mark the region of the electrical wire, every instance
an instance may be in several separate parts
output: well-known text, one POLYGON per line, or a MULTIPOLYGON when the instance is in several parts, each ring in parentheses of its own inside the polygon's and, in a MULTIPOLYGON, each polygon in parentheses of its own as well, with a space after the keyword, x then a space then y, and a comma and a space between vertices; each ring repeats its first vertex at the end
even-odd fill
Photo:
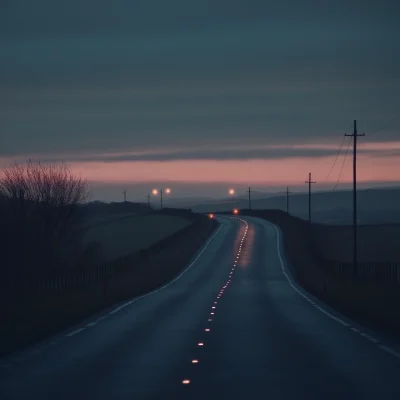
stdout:
MULTIPOLYGON (((339 175, 338 179, 332 191, 334 192, 336 189, 339 183, 343 169, 348 153, 351 141, 351 139, 350 139, 342 165, 339 175)), ((333 170, 334 166, 335 166, 342 149, 344 142, 346 136, 344 134, 343 139, 338 152, 336 156, 335 160, 325 180, 326 181, 329 177, 333 170)), ((393 122, 397 119, 397 117, 393 117, 386 126, 380 129, 373 132, 372 135, 375 135, 380 132, 390 127, 393 122)))
POLYGON ((339 150, 337 154, 334 162, 326 178, 325 177, 325 182, 328 179, 335 165, 340 154, 341 150, 343 146, 344 141, 346 136, 344 134, 343 137, 342 142, 339 149, 339 150))
POLYGON ((351 136, 347 147, 346 153, 342 164, 342 166, 339 175, 339 176, 335 185, 332 191, 332 192, 336 192, 335 191, 339 183, 343 169, 345 162, 347 158, 347 157, 351 142, 351 136))

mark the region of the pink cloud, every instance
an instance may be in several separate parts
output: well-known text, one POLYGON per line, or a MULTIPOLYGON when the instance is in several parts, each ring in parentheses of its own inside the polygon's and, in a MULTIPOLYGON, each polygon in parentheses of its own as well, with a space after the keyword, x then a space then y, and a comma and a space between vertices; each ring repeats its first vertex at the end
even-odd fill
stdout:
MULTIPOLYGON (((323 183, 336 157, 322 157, 320 158, 289 158, 266 160, 234 161, 217 161, 205 160, 153 162, 127 162, 103 163, 96 162, 86 163, 75 163, 71 165, 72 169, 90 180, 100 182, 143 182, 176 180, 181 181, 216 182, 225 181, 235 183, 261 183, 281 184, 300 183, 308 178, 308 173, 312 172, 314 179, 323 183)), ((360 156, 358 163, 358 178, 359 182, 378 181, 399 181, 400 157, 384 157, 372 159, 360 156)), ((350 182, 352 178, 352 166, 351 157, 348 157, 342 171, 341 182, 350 182)), ((343 160, 339 159, 327 182, 336 182, 343 160)))
MULTIPOLYGON (((331 156, 309 157, 287 157, 258 160, 182 160, 160 161, 117 161, 113 162, 85 161, 85 154, 79 155, 76 160, 68 163, 72 170, 84 178, 94 182, 112 183, 125 182, 180 181, 206 183, 206 182, 257 183, 276 185, 294 185, 302 184, 308 177, 308 173, 312 172, 313 179, 320 183, 336 183, 343 161, 343 155, 339 158, 328 180, 325 180, 335 160, 338 145, 326 143, 318 144, 305 144, 258 146, 241 146, 233 144, 226 149, 260 149, 264 148, 275 149, 326 149, 334 150, 331 156)), ((378 153, 373 156, 360 152, 358 159, 358 181, 363 182, 373 181, 392 182, 400 180, 400 155, 391 155, 385 156, 378 153)), ((400 141, 372 143, 360 141, 360 149, 383 151, 400 150, 400 141)), ((352 154, 350 150, 339 181, 344 183, 352 181, 352 154)), ((183 149, 145 149, 134 152, 117 152, 104 154, 103 156, 133 154, 166 153, 183 149)), ((0 162, 0 168, 10 165, 14 160, 4 157, 0 162)), ((19 162, 26 161, 30 156, 18 157, 19 162)), ((68 155, 59 155, 60 159, 68 160, 68 155)), ((101 160, 102 154, 95 154, 101 160)))

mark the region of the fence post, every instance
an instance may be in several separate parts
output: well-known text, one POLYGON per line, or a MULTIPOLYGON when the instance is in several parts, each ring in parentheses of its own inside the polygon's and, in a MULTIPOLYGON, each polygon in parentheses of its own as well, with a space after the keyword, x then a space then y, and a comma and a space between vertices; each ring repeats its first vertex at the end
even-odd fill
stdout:
POLYGON ((400 277, 399 268, 399 264, 396 264, 396 283, 399 284, 400 282, 400 277))
POLYGON ((106 301, 108 296, 107 280, 108 279, 104 278, 103 289, 104 300, 106 301))

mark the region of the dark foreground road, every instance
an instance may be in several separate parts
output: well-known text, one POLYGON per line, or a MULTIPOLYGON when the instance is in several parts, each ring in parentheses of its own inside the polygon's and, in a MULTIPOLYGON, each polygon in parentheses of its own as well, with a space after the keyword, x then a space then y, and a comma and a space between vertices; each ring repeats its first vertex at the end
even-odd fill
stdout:
POLYGON ((222 227, 188 271, 179 279, 164 289, 124 306, 116 307, 34 348, 0 362, 0 399, 8 399, 227 399, 400 399, 400 358, 384 343, 371 336, 364 336, 355 325, 327 314, 313 300, 307 301, 289 282, 283 272, 277 242, 277 231, 273 226, 252 218, 236 219, 221 217, 222 227))

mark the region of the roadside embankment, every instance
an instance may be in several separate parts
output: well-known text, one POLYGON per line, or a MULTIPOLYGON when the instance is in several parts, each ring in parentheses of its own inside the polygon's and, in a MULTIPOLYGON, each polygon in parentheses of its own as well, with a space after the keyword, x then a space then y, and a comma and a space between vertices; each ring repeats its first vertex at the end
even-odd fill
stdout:
POLYGON ((160 287, 178 275, 186 266, 216 229, 218 225, 218 221, 199 214, 192 214, 187 216, 191 221, 180 229, 145 248, 141 248, 114 260, 84 269, 73 269, 45 275, 22 276, 18 282, 13 282, 14 286, 10 288, 3 287, 1 291, 0 312, 1 327, 0 334, 0 356, 16 351, 69 327, 112 305, 148 292, 160 287))

